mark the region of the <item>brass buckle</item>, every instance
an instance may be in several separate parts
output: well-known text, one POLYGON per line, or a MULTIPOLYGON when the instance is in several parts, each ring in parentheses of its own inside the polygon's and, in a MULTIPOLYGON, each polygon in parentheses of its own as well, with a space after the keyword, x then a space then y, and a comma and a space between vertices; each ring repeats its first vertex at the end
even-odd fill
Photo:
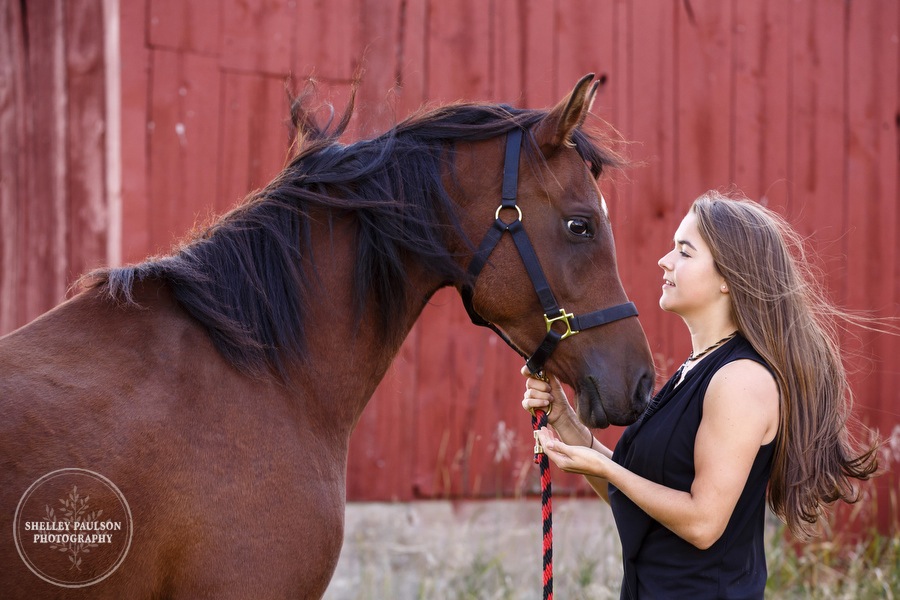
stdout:
POLYGON ((559 309, 560 316, 549 318, 545 313, 544 316, 547 332, 550 331, 554 322, 561 321, 565 323, 566 330, 562 335, 561 340, 576 334, 579 333, 579 330, 573 330, 571 324, 570 319, 574 318, 573 313, 568 313, 563 309, 559 309))

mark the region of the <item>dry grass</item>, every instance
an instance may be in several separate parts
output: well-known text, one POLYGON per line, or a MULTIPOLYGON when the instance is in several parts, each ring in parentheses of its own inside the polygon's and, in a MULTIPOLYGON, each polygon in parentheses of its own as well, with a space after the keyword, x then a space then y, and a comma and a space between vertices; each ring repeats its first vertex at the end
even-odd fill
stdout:
MULTIPOLYGON (((521 600, 540 597, 540 572, 539 505, 531 500, 452 503, 441 502, 355 506, 348 523, 342 562, 325 599, 330 600, 430 599, 463 600, 521 600)), ((773 516, 766 531, 769 578, 765 596, 767 600, 807 599, 836 600, 900 599, 900 527, 890 536, 872 530, 850 542, 848 536, 829 530, 821 539, 801 544, 789 540, 773 516)), ((617 600, 621 575, 621 555, 608 507, 584 500, 561 501, 554 525, 554 596, 562 600, 617 600)))
POLYGON ((797 547, 783 542, 777 543, 769 551, 769 575, 766 597, 774 599, 787 599, 800 598, 814 600, 833 600, 900 599, 900 536, 886 537, 875 532, 851 547, 840 547, 831 542, 818 542, 797 547))

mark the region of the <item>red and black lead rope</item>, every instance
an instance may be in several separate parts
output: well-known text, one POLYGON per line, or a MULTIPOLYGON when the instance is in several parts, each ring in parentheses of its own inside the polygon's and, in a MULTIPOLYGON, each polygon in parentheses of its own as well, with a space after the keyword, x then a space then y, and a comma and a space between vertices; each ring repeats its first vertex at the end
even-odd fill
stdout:
POLYGON ((532 412, 532 424, 534 431, 535 442, 534 451, 534 462, 540 466, 542 518, 543 532, 542 546, 543 550, 543 600, 552 600, 553 596, 552 547, 552 493, 550 476, 549 459, 541 446, 536 433, 548 424, 548 412, 535 408, 532 412))

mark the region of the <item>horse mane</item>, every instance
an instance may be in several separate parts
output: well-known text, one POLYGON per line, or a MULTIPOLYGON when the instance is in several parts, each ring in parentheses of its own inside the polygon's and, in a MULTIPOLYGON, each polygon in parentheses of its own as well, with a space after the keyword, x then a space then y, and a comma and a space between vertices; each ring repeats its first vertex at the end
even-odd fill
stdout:
MULTIPOLYGON (((453 285, 468 277, 446 245, 451 235, 464 240, 474 249, 457 220, 455 205, 442 184, 442 176, 452 164, 454 143, 495 138, 518 126, 527 130, 547 114, 547 110, 519 109, 493 104, 462 102, 421 109, 381 135, 346 145, 338 142, 352 115, 355 90, 336 127, 318 127, 305 92, 292 101, 291 115, 296 134, 287 166, 264 188, 248 195, 238 206, 208 226, 197 231, 169 255, 150 258, 139 264, 97 270, 82 278, 85 286, 99 289, 118 304, 137 305, 132 289, 142 281, 162 281, 171 289, 177 302, 208 331, 215 346, 231 364, 253 377, 271 374, 287 383, 286 364, 305 357, 307 305, 317 290, 317 262, 311 238, 312 215, 325 216, 330 227, 335 219, 351 218, 357 221, 354 291, 357 325, 370 301, 376 306, 377 324, 385 338, 397 341, 409 286, 407 268, 415 261, 453 285)), ((619 158, 599 143, 595 135, 576 130, 571 141, 597 177, 605 166, 619 166, 619 158)), ((533 142, 525 144, 525 156, 534 159, 540 154, 533 142)))

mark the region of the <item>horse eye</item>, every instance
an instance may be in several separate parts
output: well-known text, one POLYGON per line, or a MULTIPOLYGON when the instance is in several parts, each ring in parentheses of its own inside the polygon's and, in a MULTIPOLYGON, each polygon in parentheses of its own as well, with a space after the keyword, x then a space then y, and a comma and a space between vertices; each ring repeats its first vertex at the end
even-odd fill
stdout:
POLYGON ((567 220, 566 225, 570 232, 581 237, 593 237, 593 233, 587 220, 580 218, 574 218, 567 220))

